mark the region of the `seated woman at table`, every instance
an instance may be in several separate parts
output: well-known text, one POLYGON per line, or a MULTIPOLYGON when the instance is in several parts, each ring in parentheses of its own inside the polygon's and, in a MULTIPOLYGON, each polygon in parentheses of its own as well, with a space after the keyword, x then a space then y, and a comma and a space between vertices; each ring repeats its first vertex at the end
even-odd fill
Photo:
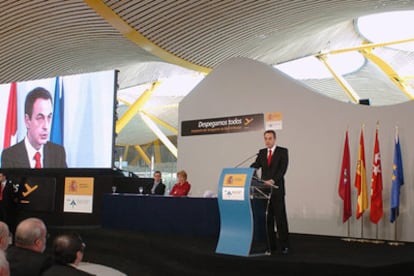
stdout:
POLYGON ((187 178, 187 174, 184 170, 180 170, 182 171, 177 172, 178 183, 175 184, 172 189, 170 193, 171 196, 187 196, 190 190, 191 186, 192 185, 188 183, 187 178))

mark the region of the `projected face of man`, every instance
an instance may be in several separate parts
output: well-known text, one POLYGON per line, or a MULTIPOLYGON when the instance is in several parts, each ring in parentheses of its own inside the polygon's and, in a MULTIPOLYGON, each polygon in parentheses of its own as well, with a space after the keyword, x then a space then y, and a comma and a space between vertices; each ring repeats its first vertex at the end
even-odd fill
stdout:
POLYGON ((50 128, 52 120, 52 103, 50 99, 37 98, 33 104, 33 108, 31 116, 29 114, 25 114, 25 122, 27 130, 27 136, 30 143, 36 150, 40 150, 41 146, 47 143, 49 136, 50 128))
POLYGON ((273 133, 265 133, 264 135, 264 139, 266 147, 270 149, 274 146, 276 142, 276 138, 273 133))

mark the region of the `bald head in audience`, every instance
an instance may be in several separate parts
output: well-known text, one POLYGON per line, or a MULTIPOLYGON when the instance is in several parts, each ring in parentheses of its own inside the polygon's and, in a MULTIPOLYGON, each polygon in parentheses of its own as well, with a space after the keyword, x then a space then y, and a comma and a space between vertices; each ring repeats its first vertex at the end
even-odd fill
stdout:
POLYGON ((8 248, 10 240, 9 234, 10 235, 9 229, 7 224, 1 221, 0 222, 0 249, 4 251, 8 248))
POLYGON ((45 225, 42 220, 35 218, 28 218, 19 223, 16 229, 15 238, 15 243, 16 247, 28 249, 36 252, 43 253, 46 247, 47 234, 47 230, 45 225))

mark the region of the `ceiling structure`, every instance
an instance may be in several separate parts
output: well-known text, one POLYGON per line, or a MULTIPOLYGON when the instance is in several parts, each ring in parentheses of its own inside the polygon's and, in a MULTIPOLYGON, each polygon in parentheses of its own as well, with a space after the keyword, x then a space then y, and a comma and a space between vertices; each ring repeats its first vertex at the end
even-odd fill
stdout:
MULTIPOLYGON (((252 1, 215 0, 184 1, 162 0, 143 1, 101 0, 73 0, 69 1, 55 0, 0 1, 0 61, 0 83, 5 83, 106 70, 118 69, 121 92, 118 96, 121 105, 118 112, 121 117, 153 82, 161 80, 160 88, 172 76, 181 76, 197 80, 220 64, 233 57, 245 57, 273 65, 277 65, 300 58, 336 50, 361 46, 365 39, 355 30, 354 20, 360 16, 391 11, 414 10, 414 1, 406 0, 395 1, 377 0, 252 1)), ((408 100, 407 96, 384 74, 372 60, 368 59, 360 69, 343 77, 361 98, 368 98, 376 105, 396 103, 408 100)), ((178 127, 177 105, 191 86, 169 93, 165 84, 163 90, 153 91, 150 99, 145 102, 147 111, 162 121, 161 128, 167 136, 175 134, 168 126, 178 127), (156 105, 166 105, 157 111, 156 105)), ((145 144, 155 139, 155 135, 147 129, 142 129, 143 122, 141 116, 135 116, 118 135, 119 144, 145 144)), ((351 101, 349 97, 333 78, 325 79, 307 79, 302 81, 318 92, 345 101, 351 101)), ((414 63, 414 54, 382 47, 374 50, 386 55, 386 61, 396 69, 414 63)), ((406 73, 414 75, 413 68, 406 73)))

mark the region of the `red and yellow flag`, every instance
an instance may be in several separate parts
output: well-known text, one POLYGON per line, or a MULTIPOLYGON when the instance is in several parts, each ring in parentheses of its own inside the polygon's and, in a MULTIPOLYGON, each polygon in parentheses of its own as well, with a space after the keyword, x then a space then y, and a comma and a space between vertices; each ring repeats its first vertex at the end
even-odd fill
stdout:
POLYGON ((377 127, 376 132, 374 150, 372 170, 371 187, 370 215, 370 219, 373 223, 377 224, 383 215, 382 188, 383 190, 382 179, 381 163, 380 150, 378 136, 378 129, 377 127))
POLYGON ((368 209, 368 200, 367 187, 366 174, 365 157, 364 142, 363 129, 361 129, 360 138, 360 142, 358 152, 358 156, 355 181, 355 186, 357 189, 357 201, 356 218, 359 219, 362 215, 365 210, 368 209))

